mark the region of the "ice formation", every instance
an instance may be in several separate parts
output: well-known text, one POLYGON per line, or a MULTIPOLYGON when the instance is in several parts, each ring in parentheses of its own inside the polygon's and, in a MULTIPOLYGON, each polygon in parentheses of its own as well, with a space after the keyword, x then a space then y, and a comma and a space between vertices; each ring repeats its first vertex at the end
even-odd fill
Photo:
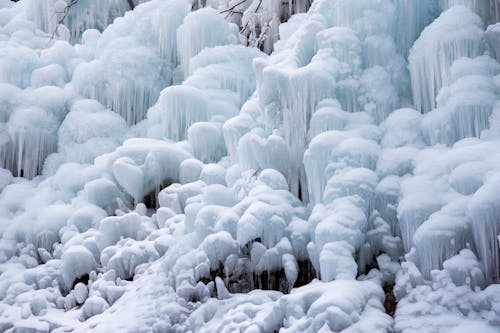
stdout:
POLYGON ((500 331, 500 198, 497 190, 500 185, 500 0, 336 0, 294 1, 78 0, 0 0, 0 332, 237 332, 324 333, 328 332, 435 333, 492 332, 500 331))

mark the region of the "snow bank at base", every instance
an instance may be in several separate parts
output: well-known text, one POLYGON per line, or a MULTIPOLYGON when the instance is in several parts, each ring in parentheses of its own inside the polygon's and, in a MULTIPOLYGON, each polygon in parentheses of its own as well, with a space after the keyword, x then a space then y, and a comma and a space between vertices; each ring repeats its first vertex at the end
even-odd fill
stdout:
POLYGON ((447 332, 462 332, 469 330, 478 330, 482 332, 495 332, 499 326, 497 310, 500 300, 498 296, 498 285, 491 285, 483 290, 476 288, 485 281, 479 264, 473 254, 467 250, 463 250, 460 254, 444 262, 444 270, 433 272, 431 280, 424 283, 419 271, 411 262, 403 263, 402 270, 398 275, 396 282, 395 293, 400 300, 396 313, 395 330, 406 333, 426 331, 447 332))
POLYGON ((240 331, 251 332, 279 330, 283 332, 317 332, 326 331, 359 332, 376 328, 378 332, 390 332, 391 320, 383 311, 382 301, 383 295, 379 286, 372 282, 336 281, 325 283, 316 281, 307 286, 295 289, 291 294, 282 296, 273 292, 254 291, 245 296, 237 294, 226 300, 211 300, 195 311, 189 318, 193 330, 199 332, 229 332, 240 331), (349 290, 348 295, 344 292, 349 290), (246 318, 242 318, 242 313, 246 318))
POLYGON ((324 331, 361 332, 374 329, 378 332, 391 332, 392 319, 383 312, 383 292, 377 284, 370 281, 335 281, 328 283, 314 282, 308 286, 295 289, 290 295, 284 295, 278 292, 256 290, 246 294, 231 294, 225 299, 211 298, 191 313, 192 302, 184 303, 173 294, 163 273, 150 271, 139 279, 145 287, 140 291, 129 287, 127 293, 108 311, 87 321, 83 326, 74 331, 83 332, 91 327, 94 332, 105 332, 111 330, 125 330, 141 329, 146 325, 153 330, 174 330, 178 332, 254 332, 279 330, 285 332, 319 332, 324 331), (126 304, 134 303, 133 308, 126 304), (151 290, 152 285, 158 286, 151 290), (140 299, 134 298, 140 295, 140 299))

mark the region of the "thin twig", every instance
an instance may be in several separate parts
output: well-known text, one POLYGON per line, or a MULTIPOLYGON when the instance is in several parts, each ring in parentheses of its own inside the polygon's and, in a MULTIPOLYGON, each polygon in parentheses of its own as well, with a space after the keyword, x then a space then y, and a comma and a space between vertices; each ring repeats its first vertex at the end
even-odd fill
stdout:
POLYGON ((77 3, 78 3, 79 0, 71 0, 64 9, 63 15, 61 18, 57 23, 55 28, 51 36, 50 41, 51 41, 54 39, 60 25, 63 24, 64 21, 69 13, 70 8, 77 3))
MULTIPOLYGON (((247 29, 249 22, 248 20, 244 27, 240 30, 240 33, 242 33, 247 29)), ((258 5, 254 12, 254 13, 258 13, 257 12, 261 5, 262 4, 262 0, 260 0, 258 5)), ((247 47, 248 45, 248 40, 247 42, 247 47)))
POLYGON ((244 0, 240 1, 240 2, 236 4, 231 7, 221 11, 218 13, 220 14, 231 11, 237 7, 238 6, 242 4, 248 0, 244 0))

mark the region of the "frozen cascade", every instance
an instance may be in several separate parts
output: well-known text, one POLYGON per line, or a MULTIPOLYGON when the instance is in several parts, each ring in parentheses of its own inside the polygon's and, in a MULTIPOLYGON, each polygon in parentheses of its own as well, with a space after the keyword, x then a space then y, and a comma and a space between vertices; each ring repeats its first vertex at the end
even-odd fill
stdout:
POLYGON ((109 1, 80 0, 77 9, 94 8, 71 13, 50 43, 50 12, 67 1, 0 0, 0 164, 0 188, 0 332, 241 332, 320 333, 327 332, 434 333, 497 332, 500 325, 498 191, 499 182, 500 78, 495 0, 317 0, 313 2, 264 0, 192 2, 183 0, 109 1), (412 83, 417 79, 423 95, 412 100, 412 83), (425 81, 435 82, 431 94, 425 81), (422 60, 417 72, 408 70, 422 60), (421 107, 410 108, 419 98, 421 107))
POLYGON ((463 6, 454 6, 443 13, 431 24, 426 27, 410 51, 409 60, 413 98, 416 109, 424 113, 435 109, 436 105, 435 99, 441 87, 448 85, 450 77, 450 68, 454 61, 461 57, 475 57, 481 55, 484 47, 483 43, 484 33, 481 18, 463 6))

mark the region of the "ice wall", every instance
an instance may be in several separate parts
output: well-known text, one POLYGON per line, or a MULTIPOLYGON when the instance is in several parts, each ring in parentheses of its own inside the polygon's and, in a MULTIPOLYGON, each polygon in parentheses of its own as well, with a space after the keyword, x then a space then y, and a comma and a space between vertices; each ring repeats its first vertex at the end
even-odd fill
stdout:
MULTIPOLYGON (((26 0, 13 4, 0 0, 0 55, 0 159, 15 172, 0 169, 0 331, 47 331, 258 332, 421 332, 455 333, 464 331, 493 332, 498 331, 499 225, 498 194, 500 120, 498 46, 493 16, 493 1, 316 0, 307 14, 294 15, 278 28, 278 22, 310 5, 303 2, 249 1, 187 3, 181 0, 153 0, 118 18, 101 33, 94 28, 82 34, 82 44, 51 41, 24 12, 35 3, 26 0), (43 163, 44 173, 32 181, 14 177, 20 173, 39 174, 43 163), (238 42, 254 44, 273 54, 268 55, 238 42), (243 39, 237 30, 248 23, 243 39)), ((80 12, 82 23, 99 24, 91 13, 80 12)))

